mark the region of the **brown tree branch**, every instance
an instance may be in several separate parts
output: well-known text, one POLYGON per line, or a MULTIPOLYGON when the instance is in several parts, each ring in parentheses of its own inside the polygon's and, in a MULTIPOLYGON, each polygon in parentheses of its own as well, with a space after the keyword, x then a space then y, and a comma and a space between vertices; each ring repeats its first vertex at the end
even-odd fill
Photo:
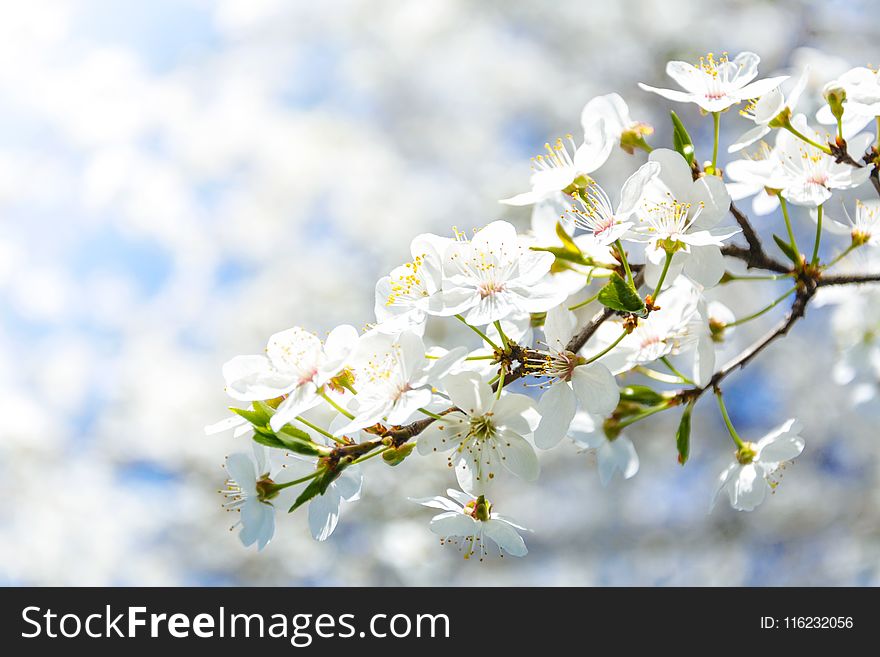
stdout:
POLYGON ((815 294, 818 286, 815 280, 806 278, 798 289, 790 310, 786 316, 777 326, 746 349, 716 372, 705 386, 682 390, 674 395, 683 402, 689 402, 697 399, 708 390, 713 390, 731 373, 745 367, 774 341, 783 336, 787 335, 793 325, 805 315, 806 307, 815 294))
POLYGON ((817 284, 819 287, 826 286, 854 284, 860 284, 880 282, 880 273, 875 274, 842 275, 824 276, 818 279, 817 284))

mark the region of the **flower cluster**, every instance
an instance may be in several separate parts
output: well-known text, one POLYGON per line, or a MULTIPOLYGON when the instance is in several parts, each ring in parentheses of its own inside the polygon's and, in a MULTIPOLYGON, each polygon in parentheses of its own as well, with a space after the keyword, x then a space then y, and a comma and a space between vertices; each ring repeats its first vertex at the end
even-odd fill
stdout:
POLYGON ((249 406, 232 409, 236 418, 209 427, 252 436, 256 457, 242 453, 228 456, 227 508, 240 512, 241 542, 265 547, 275 531, 275 509, 307 507, 313 537, 325 540, 336 528, 342 506, 361 496, 361 463, 376 457, 394 467, 415 453, 442 462, 454 472, 460 491, 413 501, 443 511, 431 521, 430 530, 482 559, 493 542, 502 554, 524 556, 523 528, 495 512, 496 482, 511 477, 528 483, 540 477, 539 452, 563 443, 595 452, 601 483, 637 475, 640 458, 626 428, 673 409, 680 410, 675 456, 683 466, 689 458, 692 409, 705 392, 713 393, 733 444, 733 461, 720 475, 718 492, 726 491, 734 509, 753 510, 777 484, 774 474, 804 450, 800 424, 791 419, 753 443, 741 439, 728 415, 720 384, 789 328, 821 286, 836 282, 828 270, 858 247, 880 244, 878 201, 858 201, 848 224, 822 217, 833 192, 876 182, 880 162, 875 135, 862 131, 880 112, 877 72, 858 68, 827 85, 817 120, 837 124, 835 135, 822 135, 793 109, 805 90, 805 74, 783 95, 785 76, 758 79, 759 56, 746 52, 735 57, 707 55, 697 65, 670 61, 666 71, 683 90, 640 86, 674 102, 695 103, 713 122, 712 158, 700 161, 686 125, 672 112, 672 149, 651 146, 652 126, 632 119, 625 101, 617 93, 592 99, 584 107, 579 135, 556 140, 533 160, 529 189, 503 201, 503 205, 533 206, 531 230, 521 234, 508 221, 492 221, 470 236, 454 228, 450 236, 423 234, 412 240, 410 258, 375 284, 375 320, 362 334, 344 324, 322 339, 303 328, 293 327, 270 337, 264 354, 233 357, 223 368, 228 395, 249 406), (714 287, 751 279, 788 280, 787 293, 741 318, 710 297, 714 287), (741 324, 758 318, 790 298, 792 309, 781 328, 719 369, 715 352, 741 324), (738 153, 773 134, 773 146, 761 141, 757 156, 718 164, 721 115, 738 105, 751 127, 726 150, 738 153), (773 233, 780 257, 769 256, 748 219, 731 202, 752 195, 758 215, 780 208, 787 239, 773 233), (637 160, 621 189, 602 187, 603 166, 616 146, 637 160), (788 204, 806 207, 816 226, 814 248, 802 253, 795 239, 788 204), (847 234, 851 240, 832 260, 820 260, 820 239, 826 234, 847 234), (764 277, 730 273, 730 257, 768 272, 764 277), (742 232, 748 247, 731 243, 742 232))

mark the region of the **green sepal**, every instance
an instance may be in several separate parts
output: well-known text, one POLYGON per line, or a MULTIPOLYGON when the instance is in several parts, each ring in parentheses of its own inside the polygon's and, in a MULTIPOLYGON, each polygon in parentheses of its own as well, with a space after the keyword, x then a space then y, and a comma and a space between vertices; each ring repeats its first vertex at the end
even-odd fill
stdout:
POLYGON ((693 407, 693 403, 689 403, 686 407, 683 413, 678 427, 676 433, 676 444, 678 455, 678 462, 683 466, 687 461, 689 457, 690 444, 691 414, 693 407))
POLYGON ((673 143, 674 149, 684 157, 690 166, 694 164, 695 155, 694 144, 686 128, 673 110, 670 113, 673 126, 673 143))
POLYGON ((790 260, 796 265, 801 265, 799 255, 791 245, 775 234, 773 234, 773 238, 779 248, 786 256, 790 260))
POLYGON ((639 314, 644 314, 646 309, 644 301, 635 290, 620 275, 615 272, 611 276, 608 283, 601 289, 598 295, 598 301, 607 307, 618 311, 639 314))

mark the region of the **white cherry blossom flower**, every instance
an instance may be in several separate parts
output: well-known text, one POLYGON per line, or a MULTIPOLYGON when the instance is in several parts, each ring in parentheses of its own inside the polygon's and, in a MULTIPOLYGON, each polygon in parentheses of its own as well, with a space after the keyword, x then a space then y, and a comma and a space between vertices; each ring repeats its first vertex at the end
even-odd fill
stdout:
POLYGON ((608 142, 617 143, 631 155, 634 151, 634 147, 639 140, 653 133, 653 128, 647 124, 632 119, 627 104, 619 94, 614 93, 594 97, 585 106, 582 111, 581 120, 585 133, 597 124, 598 118, 603 120, 601 126, 607 134, 608 142))
POLYGON ((267 400, 286 396, 271 419, 271 428, 276 431, 289 422, 297 415, 319 403, 318 390, 328 381, 340 373, 345 366, 347 359, 357 342, 358 336, 356 329, 347 325, 342 325, 331 331, 325 343, 313 334, 298 326, 272 335, 268 342, 265 355, 238 356, 224 364, 223 369, 227 393, 235 399, 242 401, 267 400))
POLYGON ((456 543, 459 538, 466 560, 478 553, 481 561, 488 554, 487 539, 495 543, 501 555, 507 554, 521 558, 527 554, 527 548, 519 532, 529 531, 512 520, 494 511, 494 506, 483 497, 475 497, 454 489, 447 489, 448 498, 440 496, 410 500, 424 506, 441 510, 441 513, 433 517, 430 523, 430 530, 441 537, 444 543, 451 539, 456 543))
MULTIPOLYGON (((844 128, 844 135, 848 140, 851 134, 855 134, 880 115, 880 74, 877 70, 864 67, 851 68, 831 84, 842 87, 846 93, 843 118, 844 128)), ((828 105, 824 105, 817 113, 816 120, 823 124, 832 125, 837 122, 828 105)))
POLYGON ((681 61, 669 61, 665 70, 685 91, 658 88, 640 83, 640 88, 660 95, 665 98, 678 102, 692 102, 708 112, 720 112, 742 101, 762 96, 780 85, 788 76, 761 79, 753 82, 758 73, 759 56, 750 52, 742 52, 731 61, 724 54, 718 59, 711 53, 701 59, 697 66, 681 61))
MULTIPOLYGON (((771 182, 770 186, 780 189, 783 197, 788 201, 796 205, 815 207, 826 202, 830 198, 834 189, 848 189, 856 187, 868 180, 870 173, 870 167, 856 168, 844 163, 837 163, 834 157, 800 139, 787 131, 781 131, 777 141, 777 148, 782 166, 780 180, 771 182)), ((817 143, 822 143, 826 140, 817 132, 809 127, 803 115, 796 115, 791 122, 798 131, 817 143)), ((855 137, 848 143, 853 152, 864 152, 872 137, 866 133, 855 137)))
POLYGON ((444 261, 443 315, 463 314, 468 323, 476 326, 485 325, 512 315, 547 311, 564 300, 566 294, 549 280, 548 274, 555 259, 551 253, 532 251, 519 239, 513 226, 506 221, 495 221, 476 233, 472 240, 455 242, 447 248, 444 261))
POLYGON ((599 169, 607 160, 614 143, 606 131, 604 119, 600 118, 585 126, 584 142, 578 147, 570 134, 566 136, 565 141, 558 139, 553 146, 545 144, 546 153, 532 158, 531 190, 500 201, 504 204, 514 206, 530 205, 545 199, 559 192, 568 190, 580 179, 599 169))
POLYGON ((616 380, 608 368, 600 362, 586 364, 585 358, 566 350, 565 346, 576 330, 575 314, 564 307, 557 307, 547 313, 544 328, 548 348, 547 352, 537 352, 525 366, 531 375, 550 377, 549 383, 538 404, 541 421, 534 434, 535 444, 544 450, 554 447, 566 434, 578 407, 595 414, 603 416, 611 413, 617 405, 620 397, 616 380))
POLYGON ((574 442, 585 450, 595 450, 600 480, 603 486, 607 486, 617 471, 625 479, 631 479, 639 471, 639 457, 631 440, 622 433, 612 440, 608 438, 602 428, 602 419, 585 412, 578 412, 572 420, 569 435, 574 442))
POLYGON ((725 228, 717 226, 730 208, 730 197, 723 182, 717 176, 707 175, 694 180, 690 167, 680 153, 667 149, 655 149, 648 159, 661 165, 660 172, 649 184, 639 216, 640 222, 629 234, 628 239, 647 242, 645 278, 647 284, 652 287, 658 282, 666 257, 666 248, 672 249, 675 253, 665 280, 666 285, 670 284, 682 273, 695 282, 710 288, 719 282, 725 267, 720 248, 724 240, 740 232, 740 228, 725 228))
POLYGON ((647 185, 660 173, 660 164, 655 161, 648 161, 627 179, 622 188, 618 205, 615 209, 606 193, 598 183, 590 181, 574 200, 574 223, 578 227, 591 232, 599 245, 607 247, 626 234, 633 225, 629 220, 636 212, 643 199, 647 185))
POLYGON ((771 478, 784 462, 791 461, 802 453, 805 443, 799 434, 803 427, 794 419, 789 419, 784 424, 767 434, 756 443, 747 442, 742 449, 737 450, 735 461, 723 471, 719 478, 719 485, 712 501, 712 508, 722 491, 727 492, 732 508, 743 511, 751 511, 761 504, 768 492, 776 488, 777 482, 771 478))
POLYGON ((756 126, 745 132, 728 147, 728 153, 737 152, 765 137, 771 130, 770 123, 782 113, 786 111, 790 114, 795 108, 807 84, 809 77, 809 67, 805 67, 795 83, 787 98, 779 88, 772 89, 747 108, 740 111, 740 114, 754 122, 756 126))
POLYGON ((442 310, 439 296, 442 286, 442 266, 444 250, 453 240, 430 234, 422 234, 413 239, 410 250, 413 260, 392 270, 389 275, 381 278, 376 285, 375 297, 376 330, 386 333, 395 333, 409 329, 422 336, 428 315, 435 311, 442 310))
POLYGON ((752 197, 752 212, 758 216, 765 216, 776 210, 779 206, 779 197, 774 193, 770 193, 766 190, 781 178, 782 163, 778 149, 772 148, 765 142, 761 142, 760 148, 753 155, 728 163, 724 169, 725 176, 731 180, 725 186, 733 202, 752 197))
MULTIPOLYGON (((615 375, 625 372, 638 365, 645 365, 662 357, 688 354, 692 356, 691 378, 699 385, 706 385, 714 372, 715 360, 715 346, 708 323, 705 301, 699 288, 681 277, 676 283, 665 291, 660 299, 660 309, 653 312, 646 318, 639 320, 638 326, 620 341, 613 351, 603 356, 602 360, 615 375)), ((620 322, 606 321, 599 328, 590 343, 591 351, 599 352, 617 339, 623 331, 620 322)))
MULTIPOLYGON (((316 496, 308 501, 308 522, 311 535, 316 541, 323 541, 330 537, 337 526, 344 503, 357 501, 360 497, 363 483, 363 476, 359 464, 346 466, 329 485, 323 495, 316 496)), ((321 460, 312 459, 298 455, 291 454, 284 464, 285 473, 292 479, 299 479, 315 472, 316 468, 323 467, 321 460)), ((300 492, 307 484, 307 482, 294 489, 285 489, 300 492)))
POLYGON ((533 401, 528 396, 512 393, 503 393, 498 399, 488 383, 475 373, 461 372, 445 377, 443 384, 452 402, 457 408, 432 424, 419 436, 417 445, 419 453, 425 455, 435 452, 453 451, 448 463, 455 467, 458 480, 462 489, 474 495, 480 494, 505 470, 527 481, 535 481, 539 473, 539 464, 533 447, 524 437, 532 434, 539 420, 533 401))
MULTIPOLYGON (((880 246, 880 201, 874 200, 864 201, 856 199, 854 216, 850 215, 844 204, 842 208, 847 220, 845 223, 830 217, 826 210, 823 226, 830 233, 850 236, 853 243, 859 245, 880 246)), ((811 216, 815 221, 818 215, 816 211, 812 211, 811 216)))
POLYGON ((271 481, 270 474, 271 465, 266 448, 254 442, 252 456, 245 453, 236 453, 228 456, 224 465, 228 474, 226 488, 222 492, 228 500, 224 505, 228 510, 240 512, 240 518, 230 529, 240 526, 239 538, 245 547, 256 543, 259 551, 266 547, 274 535, 275 527, 275 508, 271 500, 261 490, 262 485, 258 482, 271 481))
MULTIPOLYGON (((583 255, 597 263, 616 263, 611 248, 603 244, 591 233, 583 233, 572 235, 575 229, 572 197, 559 194, 534 205, 531 220, 531 229, 529 234, 520 238, 529 241, 530 246, 545 247, 562 245, 556 231, 557 223, 561 225, 583 255)), ((568 261, 562 263, 556 260, 550 274, 551 282, 564 290, 568 296, 575 294, 586 286, 595 268, 590 266, 568 261)))
POLYGON ((437 359, 426 359, 426 350, 422 339, 413 332, 407 331, 396 337, 373 331, 362 336, 350 359, 358 392, 348 409, 355 413, 355 419, 333 431, 337 436, 352 432, 375 424, 384 420, 393 425, 401 425, 407 422, 418 409, 430 405, 433 395, 430 384, 439 382, 457 364, 466 356, 467 350, 463 347, 456 348, 437 359))

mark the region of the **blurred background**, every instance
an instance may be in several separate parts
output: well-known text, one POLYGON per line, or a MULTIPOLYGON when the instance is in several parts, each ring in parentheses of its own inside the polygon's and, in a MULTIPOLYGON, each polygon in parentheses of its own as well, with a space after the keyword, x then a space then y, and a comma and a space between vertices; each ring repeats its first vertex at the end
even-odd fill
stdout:
MULTIPOLYGON (((262 554, 241 546, 221 505, 224 455, 248 445, 229 436, 203 436, 203 426, 227 415, 220 365, 235 354, 260 352, 269 334, 296 324, 323 332, 344 321, 360 326, 372 319, 374 279, 408 257, 408 242, 417 232, 476 227, 501 217, 527 227, 528 211, 499 206, 496 200, 525 189, 529 160, 549 138, 578 130, 581 106, 594 95, 617 91, 629 102, 634 117, 657 125, 656 143, 668 142, 668 102, 637 90, 638 80, 666 87, 665 60, 748 48, 762 55, 762 75, 814 65, 817 86, 849 66, 880 63, 876 42, 880 18, 873 1, 601 2, 286 0, 33 0, 0 2, 0 263, 0 583, 7 585, 384 585, 498 584, 563 585, 880 585, 880 471, 877 400, 853 408, 850 391, 829 380, 835 357, 826 308, 817 308, 753 367, 728 379, 728 406, 741 433, 754 439, 792 415, 803 419, 807 447, 772 498, 752 514, 737 513, 724 502, 707 514, 717 475, 731 457, 730 445, 711 400, 702 401, 695 416, 691 462, 676 465, 673 416, 631 433, 643 463, 636 478, 601 488, 592 458, 566 445, 544 455, 541 482, 510 487, 497 506, 530 528, 529 557, 477 564, 440 545, 426 527, 432 513, 405 498, 439 493, 454 481, 446 469, 414 457, 395 470, 370 461, 362 501, 348 507, 336 533, 323 545, 310 539, 303 514, 280 518, 276 538, 262 554)), ((777 291, 773 283, 730 285, 716 295, 740 313, 777 291)), ((621 181, 636 161, 616 151, 603 180, 621 181)), ((778 313, 741 328, 731 351, 767 329, 778 313)), ((676 106, 697 136, 706 139, 697 111, 676 106)), ((733 111, 723 119, 728 138, 747 129, 733 111)), ((807 241, 813 225, 802 212, 797 222, 807 241)))

